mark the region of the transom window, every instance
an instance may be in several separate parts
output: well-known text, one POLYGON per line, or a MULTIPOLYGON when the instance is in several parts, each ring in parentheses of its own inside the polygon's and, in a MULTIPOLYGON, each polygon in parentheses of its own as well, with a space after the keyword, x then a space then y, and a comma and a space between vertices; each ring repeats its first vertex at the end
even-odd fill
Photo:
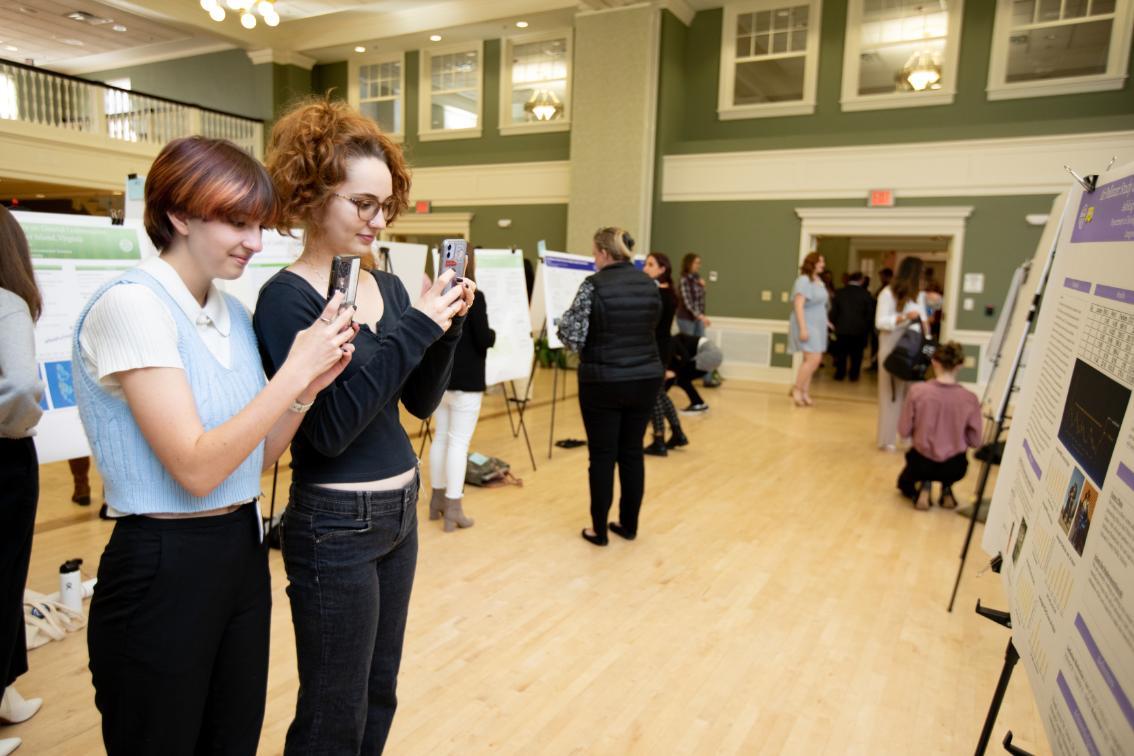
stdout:
POLYGON ((819 1, 759 0, 726 7, 724 17, 721 82, 718 109, 721 119, 802 114, 814 111, 819 9, 819 1))
POLYGON ((999 0, 997 11, 989 84, 989 99, 1121 88, 1125 80, 1132 25, 1132 0, 999 0))
POLYGON ((952 101, 956 86, 956 66, 962 8, 962 0, 853 0, 849 3, 843 78, 843 109, 850 110, 887 108, 921 105, 947 104, 952 101))
POLYGON ((569 127, 569 90, 571 41, 568 32, 504 40, 502 54, 501 131, 506 134, 564 130, 569 127))
POLYGON ((422 52, 421 121, 420 137, 425 139, 480 137, 482 53, 481 46, 478 42, 476 47, 422 52))
POLYGON ((364 115, 377 122, 383 131, 400 142, 404 133, 404 88, 404 53, 398 52, 376 57, 372 56, 349 62, 349 74, 352 84, 348 92, 348 100, 364 115))

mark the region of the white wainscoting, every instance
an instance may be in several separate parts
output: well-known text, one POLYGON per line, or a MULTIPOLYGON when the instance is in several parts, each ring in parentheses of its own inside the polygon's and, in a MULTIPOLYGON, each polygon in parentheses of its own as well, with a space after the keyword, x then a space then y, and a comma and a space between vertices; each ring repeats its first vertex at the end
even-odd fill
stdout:
POLYGON ((1071 179, 1062 166, 1069 165, 1082 175, 1103 171, 1114 155, 1120 164, 1134 158, 1134 130, 1002 139, 968 140, 806 149, 670 155, 663 158, 662 197, 664 201, 698 201, 862 198, 864 202, 870 188, 890 188, 899 197, 927 197, 1055 194, 1066 189, 1071 179))
POLYGON ((459 206, 562 204, 568 203, 570 180, 570 161, 533 162, 413 168, 412 200, 430 200, 436 207, 459 206))
POLYGON ((773 336, 777 333, 787 334, 789 323, 785 320, 755 319, 713 316, 711 320, 712 324, 706 334, 722 351, 724 358, 720 371, 723 377, 785 384, 791 382, 793 373, 790 367, 772 367, 771 362, 773 351, 773 336))

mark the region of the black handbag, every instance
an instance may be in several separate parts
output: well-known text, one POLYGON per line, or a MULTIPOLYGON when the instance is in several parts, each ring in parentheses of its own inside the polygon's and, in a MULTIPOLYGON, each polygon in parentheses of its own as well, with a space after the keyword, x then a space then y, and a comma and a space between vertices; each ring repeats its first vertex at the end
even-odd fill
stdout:
POLYGON ((936 344, 930 339, 926 337, 920 326, 915 328, 907 327, 892 350, 883 363, 883 367, 896 378, 907 381, 923 381, 930 366, 930 361, 936 349, 936 344))

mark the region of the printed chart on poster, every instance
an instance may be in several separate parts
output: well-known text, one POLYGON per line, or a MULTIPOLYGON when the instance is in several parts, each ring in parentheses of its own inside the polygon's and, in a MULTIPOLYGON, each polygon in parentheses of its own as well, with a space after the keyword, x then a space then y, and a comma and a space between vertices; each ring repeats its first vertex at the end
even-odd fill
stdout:
POLYGON ((557 326, 560 318, 573 302, 580 285, 586 278, 595 272, 594 258, 557 252, 545 252, 542 256, 536 284, 540 290, 544 309, 539 318, 546 325, 548 344, 550 348, 557 349, 564 346, 558 337, 557 326))
POLYGON ((1103 175, 1095 192, 1075 191, 1056 249, 983 541, 986 552, 1005 556, 1001 575, 1009 598, 1014 642, 1029 676, 1054 754, 1113 754, 1134 752, 1134 415, 1130 402, 1134 385, 1134 164, 1103 175))
POLYGON ((72 340, 75 323, 82 307, 102 284, 137 264, 153 251, 138 223, 114 227, 107 218, 37 213, 14 212, 14 216, 27 236, 37 283, 43 298, 43 313, 36 326, 35 339, 36 355, 45 390, 41 405, 44 410, 35 438, 40 463, 85 456, 90 453, 77 411, 72 370, 72 340))
POLYGON ((530 373, 533 356, 533 347, 522 250, 508 250, 476 249, 475 254, 475 276, 478 289, 484 293, 487 305, 489 325, 496 333, 495 345, 487 352, 485 372, 486 384, 490 385, 511 380, 526 379, 530 373))

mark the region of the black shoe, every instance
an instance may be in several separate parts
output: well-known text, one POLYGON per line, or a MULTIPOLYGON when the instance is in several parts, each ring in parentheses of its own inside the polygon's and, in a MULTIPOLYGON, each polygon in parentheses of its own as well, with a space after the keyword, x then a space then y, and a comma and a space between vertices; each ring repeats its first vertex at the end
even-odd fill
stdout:
POLYGON ((701 413, 706 411, 710 408, 706 403, 702 402, 696 404, 692 404, 680 411, 683 413, 701 413))
POLYGON ((685 434, 679 429, 673 431, 673 433, 670 438, 665 444, 667 448, 672 449, 687 446, 689 441, 685 434))
POLYGON ((841 375, 837 373, 834 376, 834 380, 837 381, 842 381, 845 379, 845 375, 841 375))
POLYGON ((644 448, 643 453, 647 455, 663 457, 667 456, 667 447, 662 438, 660 437, 655 437, 654 441, 649 445, 644 448))
POLYGON ((583 539, 597 546, 606 546, 608 543, 608 537, 588 534, 585 529, 581 530, 581 535, 583 539))
POLYGON ((101 505, 99 513, 99 518, 103 520, 109 520, 114 519, 109 516, 108 505, 105 503, 101 505))
POLYGON ((619 523, 612 522, 608 524, 609 530, 624 539, 631 541, 636 538, 636 532, 632 533, 623 528, 619 523))

